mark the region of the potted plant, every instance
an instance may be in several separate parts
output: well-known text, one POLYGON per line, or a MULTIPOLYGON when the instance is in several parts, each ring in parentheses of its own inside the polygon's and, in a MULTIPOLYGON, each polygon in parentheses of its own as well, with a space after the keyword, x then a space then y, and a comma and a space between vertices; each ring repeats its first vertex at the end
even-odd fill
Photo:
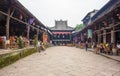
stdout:
POLYGON ((24 45, 21 35, 18 39, 18 42, 19 48, 23 48, 24 46, 24 45))

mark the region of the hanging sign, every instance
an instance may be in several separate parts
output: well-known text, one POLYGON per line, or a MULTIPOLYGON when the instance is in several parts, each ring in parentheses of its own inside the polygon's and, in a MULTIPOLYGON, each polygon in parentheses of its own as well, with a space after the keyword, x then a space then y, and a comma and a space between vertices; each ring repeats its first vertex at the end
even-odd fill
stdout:
POLYGON ((92 30, 90 29, 88 29, 88 38, 92 38, 92 30))

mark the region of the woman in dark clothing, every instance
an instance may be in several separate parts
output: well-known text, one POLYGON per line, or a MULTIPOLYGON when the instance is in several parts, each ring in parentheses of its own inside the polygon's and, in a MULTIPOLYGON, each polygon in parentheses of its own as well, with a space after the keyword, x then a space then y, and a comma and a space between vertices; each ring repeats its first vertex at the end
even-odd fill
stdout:
POLYGON ((87 43, 86 41, 85 46, 86 52, 88 49, 88 41, 87 43))

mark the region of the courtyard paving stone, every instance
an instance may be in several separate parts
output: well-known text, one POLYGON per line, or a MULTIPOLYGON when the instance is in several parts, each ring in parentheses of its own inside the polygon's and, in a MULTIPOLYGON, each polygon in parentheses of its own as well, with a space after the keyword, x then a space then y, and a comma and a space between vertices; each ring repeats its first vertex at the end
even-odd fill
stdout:
POLYGON ((54 46, 56 47, 51 47, 47 49, 47 50, 40 53, 36 53, 22 59, 13 64, 6 67, 0 70, 0 76, 120 76, 120 62, 113 60, 110 59, 100 55, 98 55, 88 51, 87 52, 83 49, 79 49, 74 47, 58 46, 54 46))

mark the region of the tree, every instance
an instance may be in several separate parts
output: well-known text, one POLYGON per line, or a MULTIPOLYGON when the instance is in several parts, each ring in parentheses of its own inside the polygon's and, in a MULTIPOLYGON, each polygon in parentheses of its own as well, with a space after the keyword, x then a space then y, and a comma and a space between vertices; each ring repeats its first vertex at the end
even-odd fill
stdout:
POLYGON ((77 24, 75 28, 76 31, 82 29, 84 27, 83 24, 77 24))

